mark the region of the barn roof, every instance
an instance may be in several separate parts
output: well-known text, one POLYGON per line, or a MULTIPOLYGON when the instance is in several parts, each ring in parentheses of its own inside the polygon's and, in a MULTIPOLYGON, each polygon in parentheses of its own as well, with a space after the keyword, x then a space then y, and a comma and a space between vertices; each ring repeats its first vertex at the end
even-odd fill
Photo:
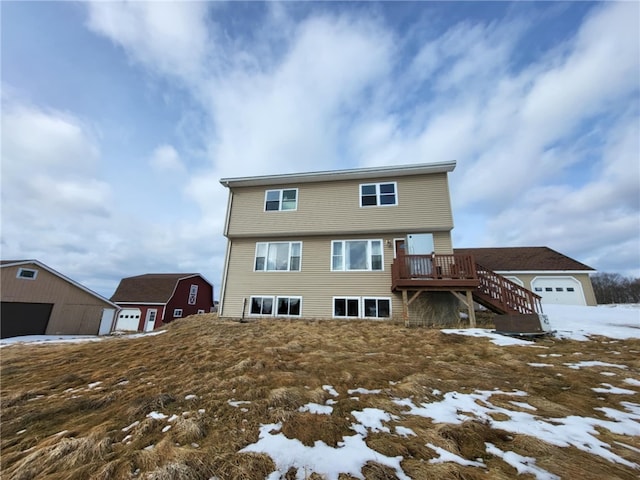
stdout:
POLYGON ((163 274, 147 274, 124 278, 120 282, 115 292, 111 298, 111 302, 161 303, 167 303, 173 295, 176 286, 179 280, 190 278, 196 276, 203 278, 199 273, 167 273, 163 274))
POLYGON ((548 247, 511 247, 489 248, 454 248, 455 253, 473 255, 478 264, 495 271, 529 271, 533 272, 540 271, 594 271, 594 269, 548 247))

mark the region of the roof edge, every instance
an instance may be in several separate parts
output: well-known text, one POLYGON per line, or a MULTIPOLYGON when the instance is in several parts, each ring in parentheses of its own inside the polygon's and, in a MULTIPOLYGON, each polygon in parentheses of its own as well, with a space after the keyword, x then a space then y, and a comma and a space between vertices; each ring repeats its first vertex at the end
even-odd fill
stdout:
POLYGON ((411 164, 396 166, 374 167, 339 170, 295 173, 258 176, 226 178, 220 179, 220 183, 227 188, 253 186, 280 185, 298 183, 313 183, 325 181, 331 181, 375 178, 381 176, 405 176, 421 174, 444 173, 454 171, 457 161, 453 161, 423 164, 411 164))
POLYGON ((90 289, 66 276, 37 260, 34 259, 30 260, 17 261, 10 263, 4 263, 0 265, 0 268, 30 264, 34 264, 54 275, 64 280, 89 294, 110 305, 117 309, 121 309, 116 303, 102 296, 90 289))

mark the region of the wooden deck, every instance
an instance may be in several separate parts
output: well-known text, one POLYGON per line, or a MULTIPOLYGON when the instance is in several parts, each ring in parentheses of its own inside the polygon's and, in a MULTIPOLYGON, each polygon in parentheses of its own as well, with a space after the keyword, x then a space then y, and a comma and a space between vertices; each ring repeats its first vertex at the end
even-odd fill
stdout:
POLYGON ((451 255, 434 254, 432 255, 404 255, 397 258, 392 265, 392 291, 398 291, 406 289, 428 291, 456 291, 473 290, 480 285, 472 255, 449 254, 451 255))

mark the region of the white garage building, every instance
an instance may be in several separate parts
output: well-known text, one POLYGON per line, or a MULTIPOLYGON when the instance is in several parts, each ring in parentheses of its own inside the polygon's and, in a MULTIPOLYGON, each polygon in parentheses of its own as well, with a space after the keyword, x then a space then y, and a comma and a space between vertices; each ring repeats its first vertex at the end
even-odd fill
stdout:
POLYGON ((547 247, 505 247, 503 248, 471 248, 455 249, 455 253, 472 254, 478 264, 494 271, 541 296, 543 304, 597 305, 589 274, 595 273, 594 269, 571 258, 547 247))

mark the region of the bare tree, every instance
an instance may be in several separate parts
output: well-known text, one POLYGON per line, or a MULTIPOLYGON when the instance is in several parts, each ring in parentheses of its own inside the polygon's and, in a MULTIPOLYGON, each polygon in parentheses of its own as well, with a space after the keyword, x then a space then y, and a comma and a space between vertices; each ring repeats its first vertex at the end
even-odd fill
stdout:
POLYGON ((598 304, 627 303, 640 303, 640 278, 628 278, 616 273, 599 273, 591 277, 591 279, 594 291, 598 304))

